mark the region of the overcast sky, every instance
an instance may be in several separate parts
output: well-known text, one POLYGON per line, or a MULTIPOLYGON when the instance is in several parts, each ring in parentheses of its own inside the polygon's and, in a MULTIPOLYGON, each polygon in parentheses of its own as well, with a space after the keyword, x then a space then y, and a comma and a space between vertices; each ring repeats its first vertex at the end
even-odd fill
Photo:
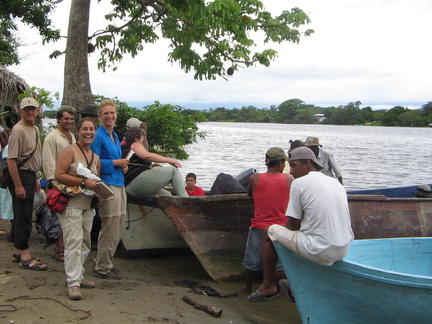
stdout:
MULTIPOLYGON (((186 74, 176 64, 172 65, 167 62, 168 49, 165 40, 145 47, 145 51, 134 59, 128 58, 118 65, 118 71, 108 70, 105 74, 97 69, 97 53, 89 55, 90 76, 93 93, 119 99, 139 108, 156 100, 193 109, 202 109, 225 107, 229 109, 252 105, 258 108, 267 108, 293 98, 301 99, 306 103, 325 107, 344 105, 356 101, 362 101, 362 107, 370 106, 375 109, 390 108, 399 105, 410 108, 418 108, 432 99, 431 93, 432 85, 431 40, 432 0, 294 0, 264 0, 264 4, 267 10, 277 13, 293 7, 300 7, 309 15, 312 21, 307 27, 315 30, 314 35, 302 39, 299 44, 271 45, 280 55, 269 67, 240 68, 228 81, 221 78, 215 81, 194 81, 193 72, 186 74)), ((47 57, 55 49, 64 50, 64 45, 59 43, 42 47, 40 39, 33 31, 25 30, 21 37, 26 46, 21 48, 22 64, 8 68, 25 79, 29 85, 63 93, 63 72, 64 58, 52 60, 47 57)), ((54 25, 65 34, 69 15, 70 1, 65 1, 58 8, 53 16, 54 25)), ((103 2, 92 1, 90 35, 100 26, 101 18, 106 12, 103 2)))

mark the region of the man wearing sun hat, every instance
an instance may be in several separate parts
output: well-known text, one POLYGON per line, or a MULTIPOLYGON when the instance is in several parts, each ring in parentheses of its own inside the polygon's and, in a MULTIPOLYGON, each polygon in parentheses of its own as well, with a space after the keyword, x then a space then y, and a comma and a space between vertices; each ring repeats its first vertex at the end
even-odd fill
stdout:
MULTIPOLYGON (((275 225, 270 226, 264 234, 263 241, 264 280, 259 290, 262 296, 270 296, 276 293, 277 289, 273 282, 273 272, 278 258, 272 241, 276 241, 302 257, 319 264, 329 266, 341 259, 347 254, 350 243, 354 238, 352 230, 346 191, 342 185, 335 179, 318 172, 323 168, 312 151, 307 147, 299 147, 289 152, 289 160, 291 172, 295 179, 291 184, 288 208, 286 212, 287 222, 285 226, 275 225)), ((280 280, 280 287, 286 292, 289 299, 294 301, 287 280, 280 280)))
POLYGON ((41 188, 37 175, 42 163, 42 154, 39 129, 35 125, 36 119, 39 113, 39 103, 33 98, 29 97, 21 100, 19 112, 21 119, 12 129, 9 140, 7 165, 12 180, 9 185, 9 190, 12 196, 14 217, 12 223, 11 236, 14 245, 12 258, 12 262, 21 264, 21 268, 32 270, 47 270, 47 265, 30 254, 29 247, 29 241, 32 230, 32 215, 35 192, 40 192, 41 188))
POLYGON ((338 179, 341 184, 343 184, 342 172, 335 160, 333 154, 326 151, 321 148, 323 146, 319 142, 319 137, 308 136, 304 144, 311 149, 314 153, 318 161, 324 168, 320 171, 328 176, 338 179))

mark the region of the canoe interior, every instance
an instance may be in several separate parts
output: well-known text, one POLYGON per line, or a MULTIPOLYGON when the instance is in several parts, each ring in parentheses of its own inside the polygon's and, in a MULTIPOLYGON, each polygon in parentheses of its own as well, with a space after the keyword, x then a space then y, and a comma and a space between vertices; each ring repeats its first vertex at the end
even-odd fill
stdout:
POLYGON ((412 276, 424 276, 428 277, 429 284, 432 284, 432 239, 428 238, 394 238, 392 239, 358 240, 353 242, 349 252, 344 261, 355 266, 362 265, 364 268, 369 267, 368 272, 370 273, 383 270, 397 274, 410 274, 408 280, 414 280, 412 276))
POLYGON ((431 245, 430 238, 405 238, 401 239, 357 240, 353 242, 349 253, 345 259, 336 263, 330 267, 319 265, 302 258, 279 244, 275 242, 275 246, 296 299, 296 305, 299 311, 303 323, 410 323, 414 321, 418 323, 432 323, 432 309, 430 305, 430 298, 432 291, 432 279, 430 275, 431 245), (427 266, 430 270, 418 270, 427 266), (364 262, 366 266, 353 260, 364 262), (402 263, 413 263, 408 265, 402 263))
POLYGON ((148 203, 140 200, 139 204, 129 202, 127 206, 127 213, 125 225, 122 236, 122 243, 129 258, 134 258, 170 252, 175 250, 188 248, 188 246, 171 221, 161 209, 156 207, 152 202, 148 203))

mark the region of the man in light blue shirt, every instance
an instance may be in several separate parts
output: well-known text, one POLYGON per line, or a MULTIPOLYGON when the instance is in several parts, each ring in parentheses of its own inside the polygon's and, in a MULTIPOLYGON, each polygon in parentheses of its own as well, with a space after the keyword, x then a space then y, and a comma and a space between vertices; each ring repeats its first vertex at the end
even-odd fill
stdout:
POLYGON ((106 279, 121 279, 118 270, 114 268, 113 261, 113 257, 121 238, 126 214, 126 195, 124 187, 124 181, 123 172, 127 171, 128 160, 122 158, 122 154, 119 137, 113 130, 117 116, 116 105, 112 100, 103 100, 100 104, 100 126, 96 132, 94 141, 91 146, 92 151, 100 157, 101 165, 101 172, 100 177, 115 194, 105 199, 99 196, 99 209, 101 220, 101 228, 98 239, 98 249, 93 272, 95 277, 106 279))

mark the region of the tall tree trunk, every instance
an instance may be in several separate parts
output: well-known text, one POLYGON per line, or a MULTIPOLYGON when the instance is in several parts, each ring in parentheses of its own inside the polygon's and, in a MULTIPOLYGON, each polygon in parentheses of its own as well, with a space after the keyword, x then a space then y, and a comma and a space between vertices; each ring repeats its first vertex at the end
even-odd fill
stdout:
POLYGON ((72 0, 69 19, 68 31, 65 60, 63 97, 62 101, 62 105, 70 105, 77 109, 79 113, 85 105, 93 104, 93 97, 91 89, 88 65, 88 36, 90 9, 90 0, 72 0))

